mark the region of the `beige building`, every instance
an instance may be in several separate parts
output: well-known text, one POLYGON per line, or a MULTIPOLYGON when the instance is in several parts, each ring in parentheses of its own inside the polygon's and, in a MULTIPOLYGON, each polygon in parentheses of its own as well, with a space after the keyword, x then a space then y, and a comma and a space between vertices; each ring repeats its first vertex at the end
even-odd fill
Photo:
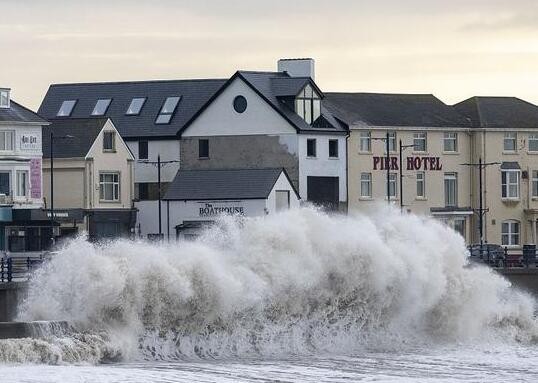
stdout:
POLYGON ((516 98, 498 97, 475 97, 451 107, 430 95, 364 94, 328 93, 327 97, 332 111, 349 126, 348 155, 348 187, 350 211, 368 211, 387 201, 387 165, 388 161, 389 195, 394 204, 401 205, 404 211, 432 216, 445 222, 463 235, 469 244, 480 242, 480 179, 479 162, 482 161, 482 181, 483 241, 514 249, 537 242, 538 197, 538 107, 516 98), (389 160, 386 159, 386 136, 389 132, 389 160), (400 140, 404 147, 400 154, 400 140))
POLYGON ((52 124, 44 130, 43 139, 43 179, 45 202, 50 210, 51 182, 50 172, 51 164, 51 143, 53 147, 54 217, 60 227, 57 235, 61 237, 85 231, 91 239, 97 239, 122 236, 127 237, 133 234, 137 210, 133 208, 134 190, 133 165, 134 157, 109 118, 92 118, 90 119, 61 119, 51 120, 52 124))

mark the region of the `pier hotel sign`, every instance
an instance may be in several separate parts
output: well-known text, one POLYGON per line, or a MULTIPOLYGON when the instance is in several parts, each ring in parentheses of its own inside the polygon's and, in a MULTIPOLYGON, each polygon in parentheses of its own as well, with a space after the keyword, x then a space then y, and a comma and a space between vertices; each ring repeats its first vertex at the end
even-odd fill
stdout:
MULTIPOLYGON (((442 165, 440 157, 421 156, 411 156, 406 158, 405 166, 407 171, 416 171, 420 170, 427 171, 442 171, 442 165)), ((398 157, 389 157, 373 156, 373 170, 399 170, 399 161, 398 157)))

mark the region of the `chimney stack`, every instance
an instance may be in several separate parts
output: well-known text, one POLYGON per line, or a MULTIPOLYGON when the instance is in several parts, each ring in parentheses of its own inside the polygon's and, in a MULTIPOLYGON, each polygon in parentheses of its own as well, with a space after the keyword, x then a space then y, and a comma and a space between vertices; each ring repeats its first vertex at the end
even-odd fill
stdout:
POLYGON ((315 63, 314 59, 310 58, 300 58, 296 59, 282 59, 278 60, 278 72, 286 72, 292 77, 309 77, 313 80, 315 80, 315 63))

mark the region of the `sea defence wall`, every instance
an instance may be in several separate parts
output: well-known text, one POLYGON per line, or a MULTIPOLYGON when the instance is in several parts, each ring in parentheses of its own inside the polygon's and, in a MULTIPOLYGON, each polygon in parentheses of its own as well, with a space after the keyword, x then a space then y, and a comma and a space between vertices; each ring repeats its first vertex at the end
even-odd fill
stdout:
POLYGON ((7 283, 0 283, 0 322, 6 322, 15 320, 17 314, 17 310, 19 303, 23 300, 26 295, 27 289, 27 282, 11 282, 7 283))
POLYGON ((520 288, 531 293, 538 298, 538 268, 498 268, 497 271, 512 283, 513 286, 520 288))

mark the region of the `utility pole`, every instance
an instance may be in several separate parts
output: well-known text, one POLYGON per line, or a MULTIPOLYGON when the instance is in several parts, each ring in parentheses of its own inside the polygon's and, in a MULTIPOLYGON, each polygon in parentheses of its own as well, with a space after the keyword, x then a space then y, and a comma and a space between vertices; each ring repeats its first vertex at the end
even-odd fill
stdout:
POLYGON ((473 167, 478 168, 479 172, 479 208, 474 210, 478 213, 479 223, 480 257, 481 259, 483 256, 483 246, 484 242, 483 223, 483 218, 485 214, 488 210, 488 208, 483 206, 483 184, 482 175, 483 171, 489 166, 500 165, 500 162, 491 162, 487 163, 483 162, 480 156, 478 163, 465 163, 460 165, 473 167))
POLYGON ((169 164, 175 163, 179 163, 181 161, 175 160, 165 161, 161 161, 160 152, 157 157, 157 161, 140 160, 137 162, 141 163, 155 165, 157 166, 158 190, 158 220, 159 240, 163 236, 162 231, 162 211, 161 207, 162 203, 161 178, 161 168, 169 164))

